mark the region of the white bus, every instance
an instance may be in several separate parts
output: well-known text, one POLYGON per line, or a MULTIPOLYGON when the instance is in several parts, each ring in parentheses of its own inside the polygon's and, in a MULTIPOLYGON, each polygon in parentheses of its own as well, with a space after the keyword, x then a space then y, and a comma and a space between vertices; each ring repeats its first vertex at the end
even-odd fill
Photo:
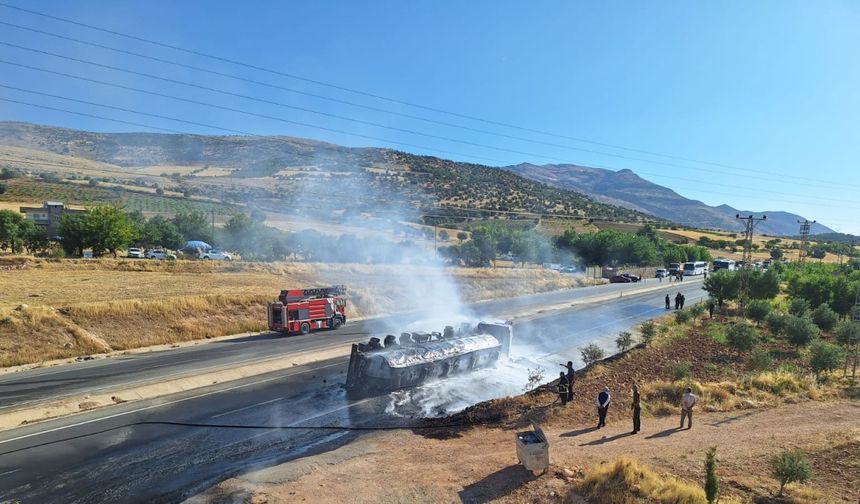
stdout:
POLYGON ((701 261, 697 261, 693 262, 688 262, 684 263, 683 268, 683 276, 690 276, 701 275, 706 274, 708 270, 708 266, 707 262, 701 261))
POLYGON ((736 268, 736 264, 734 260, 722 259, 718 259, 713 261, 713 270, 715 271, 721 269, 725 269, 729 271, 733 271, 738 268, 736 268))

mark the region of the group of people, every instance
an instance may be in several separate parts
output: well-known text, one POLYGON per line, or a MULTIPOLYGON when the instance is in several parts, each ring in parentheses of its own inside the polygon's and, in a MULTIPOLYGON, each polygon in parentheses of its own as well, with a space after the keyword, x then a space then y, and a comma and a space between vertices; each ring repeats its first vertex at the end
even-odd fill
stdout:
MULTIPOLYGON (((679 310, 684 308, 685 296, 679 291, 674 298, 674 304, 675 310, 679 310)), ((668 292, 665 297, 665 307, 667 310, 670 309, 670 297, 668 292)))
MULTIPOLYGON (((568 361, 564 366, 567 371, 560 373, 557 390, 562 407, 573 400, 573 387, 575 376, 572 362, 568 361)), ((697 401, 696 395, 692 393, 692 388, 688 387, 682 397, 681 406, 681 417, 680 428, 683 428, 686 420, 688 429, 692 428, 693 409, 697 401)), ((596 402, 598 418, 598 429, 606 426, 606 419, 612 399, 609 387, 604 387, 597 395, 596 402)), ((640 433, 641 423, 641 398, 638 384, 634 383, 632 387, 632 399, 631 403, 633 430, 632 434, 640 433)))

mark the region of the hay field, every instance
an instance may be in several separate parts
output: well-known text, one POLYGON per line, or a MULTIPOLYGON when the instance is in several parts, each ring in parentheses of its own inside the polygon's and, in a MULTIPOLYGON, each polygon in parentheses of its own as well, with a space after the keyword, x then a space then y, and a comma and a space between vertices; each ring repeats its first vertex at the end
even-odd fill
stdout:
POLYGON ((265 303, 277 297, 280 289, 346 284, 349 290, 348 317, 355 318, 416 309, 426 306, 428 296, 445 294, 432 291, 441 277, 450 278, 466 302, 574 287, 585 283, 579 278, 538 269, 468 269, 394 265, 388 266, 288 263, 270 264, 106 259, 98 260, 51 260, 6 256, 0 258, 0 273, 7 288, 0 290, 0 367, 114 350, 200 339, 242 332, 263 331, 266 327, 265 303))

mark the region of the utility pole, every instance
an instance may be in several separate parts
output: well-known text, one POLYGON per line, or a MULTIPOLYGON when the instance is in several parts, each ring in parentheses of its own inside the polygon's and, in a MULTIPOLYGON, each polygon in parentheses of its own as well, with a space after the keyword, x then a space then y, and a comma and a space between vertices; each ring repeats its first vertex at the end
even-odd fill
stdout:
POLYGON ((752 215, 742 217, 740 214, 736 214, 736 219, 744 222, 745 228, 745 233, 743 259, 742 269, 740 273, 739 301, 739 305, 742 310, 749 295, 750 279, 750 273, 753 266, 752 257, 752 240, 755 226, 760 222, 766 220, 766 214, 759 218, 752 215))
MULTIPOLYGON (((852 319, 854 324, 860 326, 860 281, 855 286, 855 304, 852 310, 852 319)), ((860 352, 858 352, 858 346, 860 343, 855 341, 851 346, 853 351, 852 362, 852 384, 856 379, 856 374, 858 365, 858 361, 860 361, 860 352)), ((847 369, 847 361, 846 363, 846 371, 847 369)))
POLYGON ((801 242, 798 257, 799 262, 804 262, 805 258, 808 254, 807 249, 810 231, 810 225, 817 221, 809 221, 805 219, 796 221, 801 224, 800 229, 800 236, 801 242))
POLYGON ((214 209, 212 210, 211 211, 211 230, 210 239, 214 244, 215 232, 215 213, 214 209))

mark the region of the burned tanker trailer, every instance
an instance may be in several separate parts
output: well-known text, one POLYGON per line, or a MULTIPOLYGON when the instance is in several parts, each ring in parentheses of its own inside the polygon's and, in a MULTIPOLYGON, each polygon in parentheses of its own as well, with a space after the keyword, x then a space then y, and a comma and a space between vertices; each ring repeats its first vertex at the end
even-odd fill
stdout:
POLYGON ((512 330, 509 324, 481 322, 473 328, 470 324, 464 324, 456 331, 448 325, 442 333, 402 333, 399 339, 392 335, 386 336, 383 342, 374 337, 367 343, 353 344, 350 359, 346 383, 347 391, 353 395, 364 396, 417 386, 425 382, 492 366, 501 358, 509 355, 512 339, 512 330))

